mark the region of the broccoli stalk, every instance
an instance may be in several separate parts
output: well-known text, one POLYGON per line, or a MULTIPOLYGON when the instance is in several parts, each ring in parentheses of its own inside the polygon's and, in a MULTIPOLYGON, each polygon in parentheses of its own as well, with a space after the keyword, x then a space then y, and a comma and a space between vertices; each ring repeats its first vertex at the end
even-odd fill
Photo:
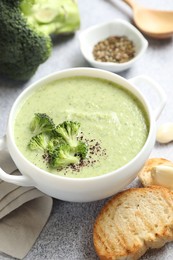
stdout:
POLYGON ((79 26, 79 13, 75 1, 69 0, 1 0, 0 3, 0 74, 4 75, 15 80, 28 80, 36 71, 39 65, 45 62, 50 56, 52 49, 52 41, 49 35, 52 34, 57 34, 65 32, 74 32, 79 26), (61 10, 63 5, 64 14, 61 14, 62 10, 61 10))
POLYGON ((56 168, 60 168, 65 167, 71 164, 75 164, 79 163, 80 159, 79 157, 74 155, 74 153, 72 153, 71 147, 67 144, 62 144, 52 151, 48 151, 49 157, 49 163, 51 167, 56 168))
POLYGON ((43 113, 36 113, 33 119, 30 124, 30 129, 34 135, 39 135, 37 134, 43 133, 50 132, 54 130, 55 126, 53 121, 47 114, 43 113))
POLYGON ((71 33, 78 29, 80 24, 80 18, 77 3, 73 0, 30 0, 28 4, 28 0, 22 0, 20 7, 26 18, 28 22, 28 23, 36 28, 40 31, 47 34, 47 35, 65 33, 71 33))

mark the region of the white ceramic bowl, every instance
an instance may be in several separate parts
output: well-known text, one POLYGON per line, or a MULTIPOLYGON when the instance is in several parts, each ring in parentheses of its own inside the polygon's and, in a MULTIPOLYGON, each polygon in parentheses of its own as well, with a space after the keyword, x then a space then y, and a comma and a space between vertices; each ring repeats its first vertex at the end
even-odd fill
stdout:
POLYGON ((143 76, 127 80, 113 73, 97 69, 87 68, 76 68, 57 72, 40 80, 24 90, 19 96, 12 107, 9 117, 6 136, 0 140, 0 150, 4 150, 7 145, 10 154, 15 163, 22 174, 21 176, 16 176, 7 174, 0 168, 0 178, 8 182, 23 186, 34 186, 43 192, 55 198, 68 201, 81 202, 94 201, 108 197, 116 193, 125 187, 136 177, 137 173, 142 167, 149 156, 155 142, 156 132, 156 120, 164 106, 166 101, 165 95, 162 89, 154 82, 150 79, 143 76), (150 125, 149 133, 146 142, 140 152, 129 163, 113 172, 107 173, 101 176, 86 178, 78 178, 80 179, 59 176, 57 175, 51 174, 37 167, 25 158, 16 146, 14 136, 14 120, 17 112, 21 105, 32 92, 43 84, 53 81, 57 79, 72 76, 86 76, 104 79, 117 83, 134 94, 143 104, 149 119, 150 125), (147 87, 148 85, 155 89, 159 97, 160 101, 156 109, 152 110, 146 99, 135 86, 139 81, 146 82, 147 87))
POLYGON ((79 38, 81 51, 86 60, 94 67, 114 72, 119 72, 125 70, 129 68, 143 55, 146 50, 148 46, 148 42, 147 41, 139 31, 132 25, 130 23, 120 19, 116 19, 116 20, 90 27, 84 31, 79 34, 79 38), (129 40, 130 40, 134 43, 135 49, 136 50, 135 57, 130 60, 127 62, 122 63, 106 62, 100 62, 95 60, 92 52, 95 45, 96 44, 100 41, 105 39, 110 36, 127 36, 129 40))

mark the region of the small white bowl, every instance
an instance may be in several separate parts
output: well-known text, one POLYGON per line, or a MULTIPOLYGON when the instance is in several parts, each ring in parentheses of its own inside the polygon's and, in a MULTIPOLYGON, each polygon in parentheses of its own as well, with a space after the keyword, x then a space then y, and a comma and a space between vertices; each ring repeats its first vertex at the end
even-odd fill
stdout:
POLYGON ((132 25, 128 22, 120 19, 117 19, 112 21, 94 26, 91 27, 87 29, 79 34, 79 38, 81 51, 86 60, 94 67, 114 72, 119 72, 125 70, 129 68, 143 55, 146 50, 148 46, 148 42, 147 41, 139 31, 132 25), (108 62, 100 62, 95 60, 92 52, 94 47, 98 42, 103 40, 109 37, 110 36, 127 36, 127 38, 133 42, 135 47, 136 52, 134 58, 133 58, 127 62, 122 63, 108 62))

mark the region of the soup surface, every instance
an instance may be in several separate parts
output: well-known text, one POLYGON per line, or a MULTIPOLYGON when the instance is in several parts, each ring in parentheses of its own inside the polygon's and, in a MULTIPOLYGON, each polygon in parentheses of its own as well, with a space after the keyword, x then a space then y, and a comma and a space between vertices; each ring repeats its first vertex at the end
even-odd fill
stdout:
POLYGON ((25 100, 16 116, 14 127, 15 141, 19 149, 27 159, 37 166, 53 174, 78 178, 92 177, 108 173, 124 165, 134 158, 141 149, 145 143, 149 132, 149 122, 145 111, 140 101, 128 91, 114 83, 109 81, 90 77, 77 76, 58 80, 42 86, 38 88, 25 100), (33 118, 35 113, 47 113, 54 121, 56 125, 66 120, 78 121, 81 125, 82 139, 87 141, 89 148, 89 153, 83 164, 76 167, 67 167, 63 169, 54 169, 49 166, 43 158, 42 152, 32 151, 28 148, 28 143, 32 135, 29 127, 30 123, 33 118))

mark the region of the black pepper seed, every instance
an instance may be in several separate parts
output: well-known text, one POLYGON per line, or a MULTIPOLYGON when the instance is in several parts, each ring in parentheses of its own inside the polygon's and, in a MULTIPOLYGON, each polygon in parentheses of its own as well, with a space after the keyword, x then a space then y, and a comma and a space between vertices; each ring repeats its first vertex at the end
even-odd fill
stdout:
MULTIPOLYGON (((88 157, 83 160, 81 158, 78 164, 71 164, 65 167, 66 168, 56 168, 57 172, 61 172, 62 170, 63 169, 64 171, 64 175, 67 175, 69 170, 71 170, 72 171, 74 175, 82 170, 82 168, 91 166, 94 167, 94 164, 98 162, 100 157, 105 157, 107 156, 106 151, 106 149, 102 148, 101 144, 101 140, 97 141, 96 139, 86 139, 83 135, 83 133, 81 133, 81 134, 78 138, 78 140, 83 140, 87 143, 88 147, 88 157), (97 158, 94 157, 96 156, 97 158)), ((47 163, 49 162, 50 158, 49 154, 46 151, 42 156, 44 162, 47 163)))
POLYGON ((110 62, 123 63, 128 61, 132 59, 135 55, 135 48, 134 43, 125 36, 110 36, 104 40, 99 42, 94 46, 93 50, 93 54, 94 58, 96 61, 105 62, 110 62))

